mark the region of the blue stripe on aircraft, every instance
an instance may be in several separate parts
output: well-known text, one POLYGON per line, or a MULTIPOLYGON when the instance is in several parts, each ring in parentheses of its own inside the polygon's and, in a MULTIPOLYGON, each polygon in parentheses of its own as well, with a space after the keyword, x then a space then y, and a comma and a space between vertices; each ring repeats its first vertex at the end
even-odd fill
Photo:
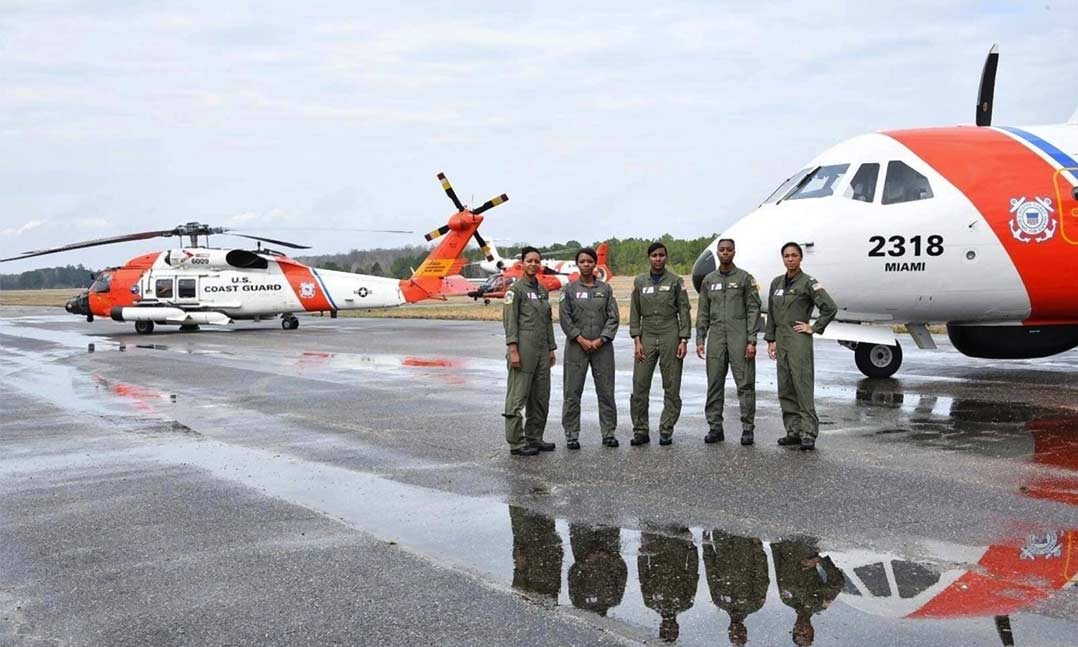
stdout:
POLYGON ((316 269, 312 267, 311 270, 314 275, 318 281, 325 296, 334 310, 339 310, 338 306, 335 303, 322 278, 316 269))
MULTIPOLYGON (((1063 168, 1068 169, 1078 169, 1078 163, 1068 155, 1047 141, 1027 131, 1012 127, 1000 127, 1000 129, 1006 131, 1019 137, 1034 145, 1054 160, 1063 168)), ((1078 182, 1078 171, 1072 171, 1070 173, 1078 182)))

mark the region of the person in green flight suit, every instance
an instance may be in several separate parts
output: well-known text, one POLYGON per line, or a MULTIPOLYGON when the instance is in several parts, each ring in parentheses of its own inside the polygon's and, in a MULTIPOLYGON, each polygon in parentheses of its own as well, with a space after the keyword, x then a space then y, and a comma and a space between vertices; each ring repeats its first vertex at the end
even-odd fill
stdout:
POLYGON ((633 387, 630 404, 634 435, 629 444, 636 446, 649 443, 649 401, 651 384, 656 365, 660 368, 664 393, 664 404, 660 419, 660 445, 671 445, 675 425, 679 419, 682 403, 680 395, 683 360, 687 353, 687 342, 691 335, 691 319, 689 295, 685 292, 683 278, 666 269, 667 249, 663 243, 655 242, 648 247, 650 273, 635 277, 631 296, 630 319, 630 334, 634 341, 634 356, 633 387))
POLYGON ((782 446, 800 446, 800 450, 814 450, 819 424, 814 403, 814 371, 813 334, 821 334, 837 314, 837 307, 820 282, 800 270, 803 253, 800 244, 789 242, 783 245, 781 252, 786 273, 775 278, 771 283, 768 293, 768 312, 765 339, 768 343, 768 357, 777 361, 778 394, 786 435, 777 442, 782 446), (815 324, 808 323, 814 307, 820 311, 815 324))
POLYGON ((616 527, 593 526, 571 523, 569 527, 571 549, 575 560, 568 573, 568 587, 570 600, 574 607, 594 612, 604 617, 609 610, 621 604, 627 581, 627 566, 620 553, 620 529, 616 527))
POLYGON ((560 592, 563 555, 562 541, 556 530, 554 519, 519 506, 509 505, 509 509, 513 539, 513 588, 556 601, 560 592))
POLYGON ((748 643, 748 633, 745 618, 764 607, 769 582, 767 556, 759 539, 732 535, 719 530, 703 532, 703 557, 706 577, 713 603, 731 616, 727 635, 732 645, 742 646, 748 643))
POLYGON ((580 413, 581 397, 587 373, 590 366, 598 401, 600 426, 604 445, 608 447, 619 447, 615 434, 617 423, 617 412, 614 394, 615 366, 613 343, 620 321, 618 306, 612 290, 609 285, 597 279, 594 273, 599 254, 591 247, 578 250, 576 261, 580 276, 562 289, 559 306, 559 324, 567 336, 563 368, 563 389, 564 395, 562 421, 569 449, 579 449, 580 413))
POLYGON ((523 276, 506 291, 503 310, 503 325, 506 339, 508 374, 504 416, 506 440, 513 455, 532 456, 541 451, 552 451, 556 445, 542 441, 549 409, 551 367, 555 364, 557 347, 554 336, 551 307, 547 290, 539 283, 537 276, 542 266, 542 255, 533 247, 525 247, 521 254, 523 276))
POLYGON ((643 600, 647 607, 659 613, 661 617, 659 636, 663 641, 670 642, 677 640, 680 631, 677 616, 693 607, 699 579, 699 558, 690 529, 682 527, 645 525, 641 532, 637 566, 643 600))
POLYGON ((841 591, 845 582, 845 576, 829 557, 820 556, 814 540, 784 540, 771 545, 778 588, 782 602, 796 611, 796 618, 792 633, 794 643, 801 647, 812 645, 814 640, 814 629, 811 623, 811 616, 828 608, 841 591))
POLYGON ((710 431, 705 437, 706 444, 724 441, 723 418, 725 383, 728 370, 732 370, 737 387, 741 416, 742 430, 741 445, 753 445, 756 406, 755 383, 756 370, 755 361, 761 304, 758 285, 752 275, 734 265, 735 245, 733 239, 721 239, 717 246, 719 267, 704 278, 700 286, 696 325, 697 330, 696 349, 698 357, 705 359, 708 385, 705 412, 710 431))

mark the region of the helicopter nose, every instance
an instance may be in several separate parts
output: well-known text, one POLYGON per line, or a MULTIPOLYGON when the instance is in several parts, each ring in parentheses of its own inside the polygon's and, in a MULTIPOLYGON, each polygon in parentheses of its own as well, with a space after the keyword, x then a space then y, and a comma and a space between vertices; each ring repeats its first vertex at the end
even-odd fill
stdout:
POLYGON ((89 299, 88 292, 84 292, 70 299, 65 304, 65 309, 68 313, 86 316, 88 320, 92 320, 93 316, 89 306, 89 299))

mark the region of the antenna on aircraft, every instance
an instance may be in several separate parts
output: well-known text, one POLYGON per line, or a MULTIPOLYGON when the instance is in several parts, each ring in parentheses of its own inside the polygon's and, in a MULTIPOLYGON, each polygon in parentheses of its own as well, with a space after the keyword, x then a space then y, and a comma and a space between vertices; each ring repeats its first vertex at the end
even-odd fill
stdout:
POLYGON ((994 97, 994 89, 999 57, 999 51, 998 44, 994 44, 987 55, 982 72, 975 118, 977 127, 991 126, 994 97))

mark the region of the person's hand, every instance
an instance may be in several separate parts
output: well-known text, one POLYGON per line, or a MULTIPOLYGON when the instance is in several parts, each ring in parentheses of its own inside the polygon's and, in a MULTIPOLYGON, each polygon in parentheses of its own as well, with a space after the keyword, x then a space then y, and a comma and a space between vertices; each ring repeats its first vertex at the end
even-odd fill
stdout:
POLYGON ((773 341, 768 342, 768 355, 769 359, 774 360, 777 358, 776 343, 773 341))
POLYGON ((634 357, 637 362, 644 362, 646 355, 644 345, 639 337, 634 338, 634 357))
POLYGON ((521 360, 518 348, 515 344, 509 347, 509 363, 510 367, 515 368, 521 368, 521 360))
POLYGON ((696 344, 696 352, 697 356, 701 359, 706 359, 705 348, 705 344, 696 344))
POLYGON ((600 349, 605 343, 605 339, 601 337, 590 341, 592 351, 596 351, 600 349))
POLYGON ((756 356, 757 348, 756 344, 751 343, 747 345, 745 353, 745 358, 748 360, 753 360, 756 356))
POLYGON ((581 335, 579 335, 575 340, 581 348, 585 353, 591 353, 594 349, 592 342, 581 335))
POLYGON ((812 328, 808 323, 798 321, 793 325, 793 330, 797 332, 811 335, 815 333, 812 328))
POLYGON ((549 364, 552 368, 555 365, 556 361, 556 355, 555 351, 550 351, 549 354, 549 364))
POLYGON ((682 359, 686 357, 687 353, 687 340, 682 339, 680 342, 675 353, 676 359, 682 359))

